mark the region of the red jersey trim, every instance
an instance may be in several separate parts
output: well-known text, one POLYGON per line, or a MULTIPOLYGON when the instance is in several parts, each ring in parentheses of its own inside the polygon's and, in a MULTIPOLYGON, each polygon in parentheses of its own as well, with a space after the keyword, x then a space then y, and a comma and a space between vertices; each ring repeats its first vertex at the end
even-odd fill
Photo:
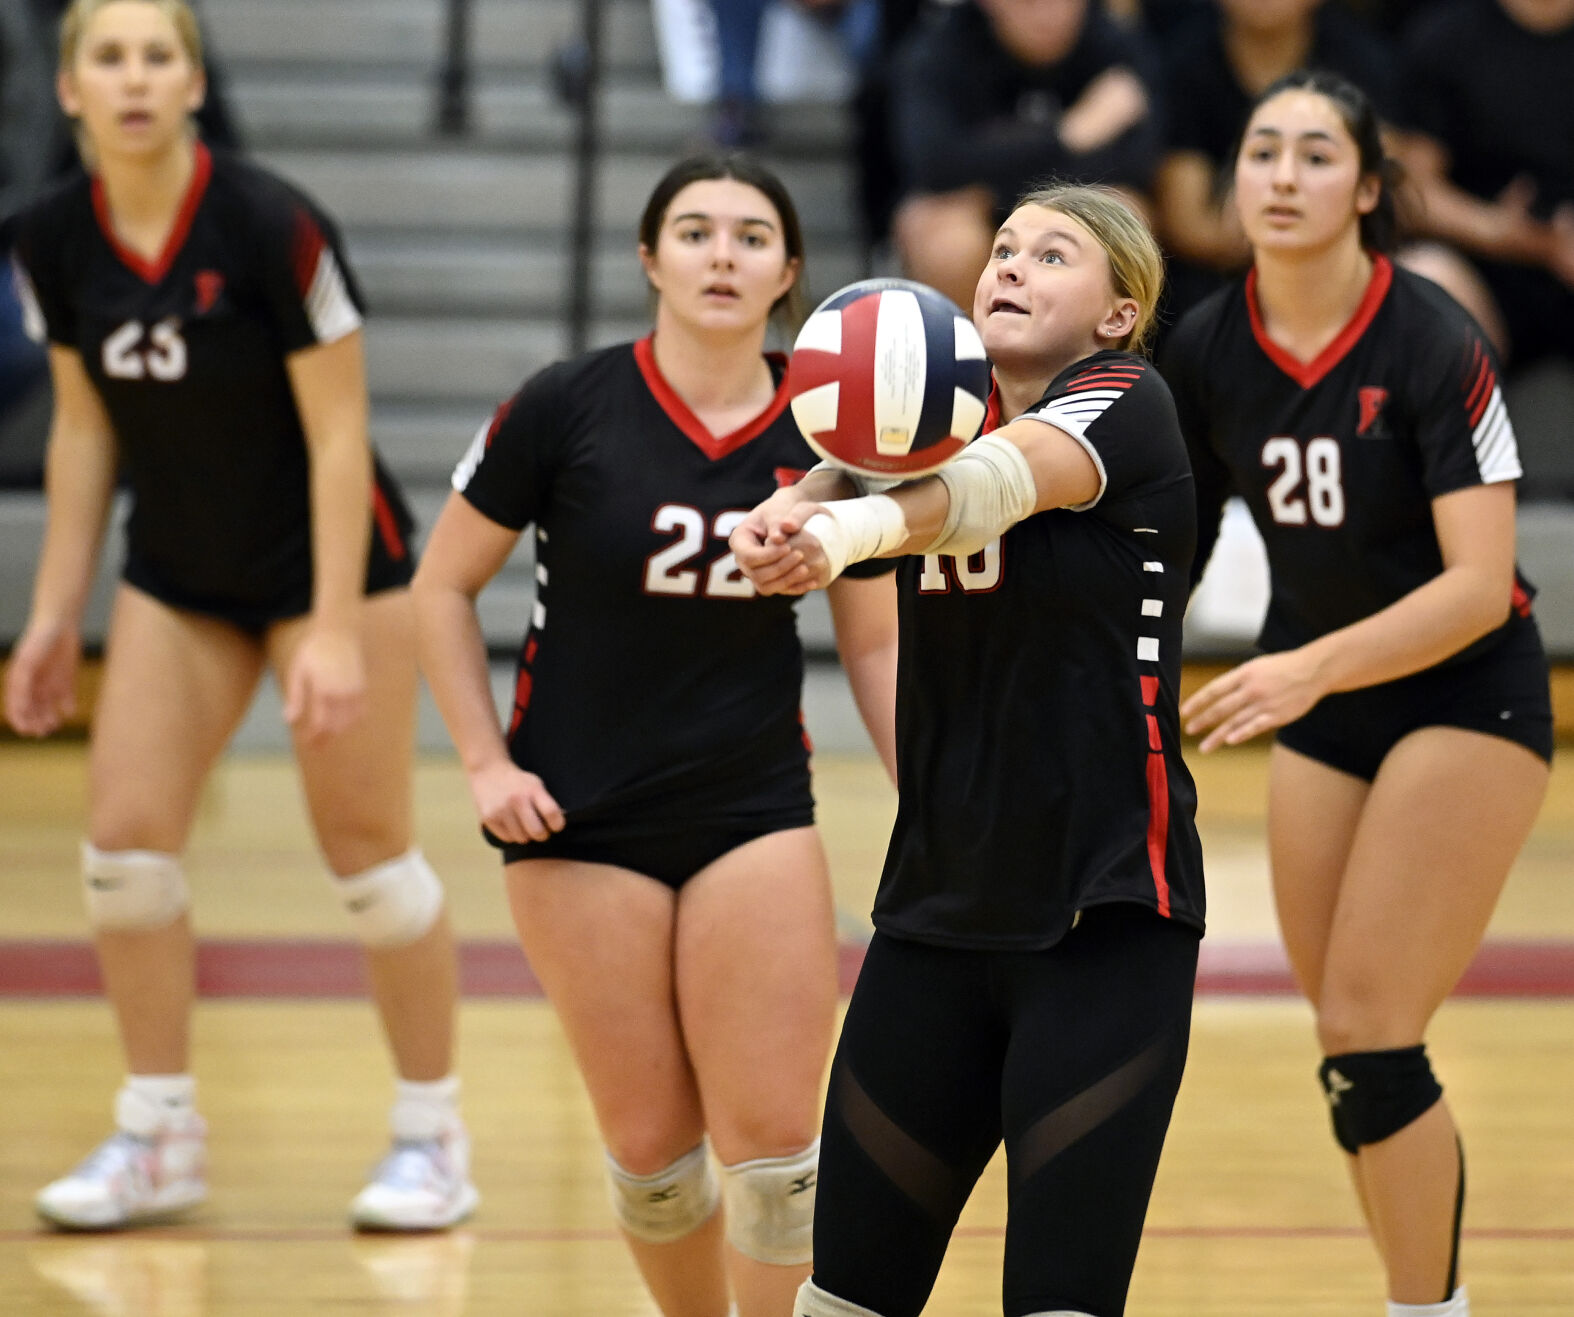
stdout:
POLYGON ((373 483, 373 510, 375 522, 386 551, 394 561, 403 561, 407 555, 407 548, 400 533, 397 521, 381 486, 373 483))
MULTIPOLYGON (((1148 753, 1146 769, 1146 782, 1149 804, 1149 818, 1146 839, 1150 871, 1153 879, 1158 913, 1167 918, 1171 916, 1170 888, 1166 873, 1169 814, 1169 793, 1162 737, 1156 716, 1149 712, 1145 717, 1148 735, 1148 753)), ((1159 692, 1159 680, 1146 675, 1138 677, 1144 706, 1151 708, 1155 707, 1159 692)))
POLYGON ((92 178, 91 193, 93 208, 102 233, 119 260, 146 283, 156 285, 164 279, 186 242, 197 210, 204 196, 212 175, 212 156, 205 144, 199 141, 194 144, 195 164, 193 175, 163 250, 155 260, 148 261, 122 243, 115 232, 102 179, 98 174, 92 178))
POLYGON ((1270 339, 1263 323, 1256 296, 1257 274, 1255 267, 1247 273, 1245 297, 1252 332, 1259 346, 1275 365, 1305 389, 1313 388, 1347 355, 1369 327, 1392 285, 1394 268, 1386 256, 1374 254, 1372 275, 1362 299, 1351 319, 1328 346, 1312 362, 1302 362, 1270 339))
POLYGON ((714 436, 672 388, 662 375, 654 359, 653 334, 634 343, 634 356, 640 372, 653 396, 671 421, 700 451, 713 461, 726 457, 757 437, 772 425, 787 407, 789 400, 785 385, 785 374, 770 405, 751 421, 732 433, 721 437, 714 436))
POLYGON ((990 387, 986 402, 986 414, 981 430, 981 434, 988 434, 1000 427, 1001 421, 1001 410, 1002 406, 997 383, 991 370, 990 387))

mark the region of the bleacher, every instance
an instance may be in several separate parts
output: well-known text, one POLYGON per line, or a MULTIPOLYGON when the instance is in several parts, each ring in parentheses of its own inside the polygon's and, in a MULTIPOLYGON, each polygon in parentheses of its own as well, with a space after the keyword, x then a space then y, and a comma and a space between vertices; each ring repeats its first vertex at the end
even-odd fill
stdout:
MULTIPOLYGON (((444 50, 447 0, 204 0, 203 14, 230 79, 234 107, 257 158, 316 195, 340 222, 371 308, 366 334, 375 443, 404 482, 423 525, 429 526, 446 493, 448 472, 474 432, 524 377, 565 352, 575 116, 554 92, 553 58, 580 31, 580 0, 473 0, 471 127, 462 137, 437 131, 438 77, 444 50)), ((649 189, 671 160, 702 137, 704 108, 673 103, 662 88, 649 0, 604 0, 605 66, 589 339, 594 346, 645 332, 647 293, 634 251, 634 225, 649 189)), ((808 240, 810 297, 819 297, 861 274, 845 113, 834 105, 802 105, 777 115, 768 158, 783 174, 799 205, 808 240)), ((1574 660, 1574 502, 1548 502, 1525 507, 1521 533, 1525 570, 1542 588, 1539 610, 1549 643, 1564 661, 1574 660)), ((9 645, 24 623, 43 518, 38 494, 0 493, 0 644, 9 645)), ((483 630, 499 654, 517 642, 529 613, 532 575, 527 536, 520 553, 482 599, 483 630)), ((1200 656, 1239 653, 1243 636, 1202 616, 1188 634, 1200 656)), ((114 529, 87 622, 89 643, 101 639, 119 546, 114 529)), ((804 631, 813 652, 829 651, 829 616, 818 597, 804 607, 804 631)), ((263 708, 243 735, 260 735, 272 710, 263 708)), ((442 743, 428 710, 422 740, 442 743)), ((1565 418, 1574 451, 1574 418, 1551 417, 1554 431, 1565 418)))

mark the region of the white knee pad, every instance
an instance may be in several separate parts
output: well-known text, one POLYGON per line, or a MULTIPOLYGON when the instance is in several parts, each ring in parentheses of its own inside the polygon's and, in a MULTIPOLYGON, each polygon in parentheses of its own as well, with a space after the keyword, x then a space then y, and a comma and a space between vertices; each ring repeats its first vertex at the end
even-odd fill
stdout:
POLYGON ((819 1139, 799 1153, 779 1158, 758 1159, 724 1167, 728 1242, 741 1253, 760 1262, 781 1265, 796 1265, 812 1261, 812 1231, 817 1179, 819 1139))
POLYGON ((878 1313, 840 1298, 821 1289, 811 1279, 804 1282, 797 1294, 793 1310, 794 1317, 881 1317, 878 1313))
POLYGON ((179 856, 145 850, 103 851, 83 841, 81 855, 85 903, 91 928, 108 931, 149 930, 166 927, 189 907, 189 893, 179 856))
POLYGON ((642 1177, 626 1170, 608 1152, 606 1160, 608 1182, 614 1214, 625 1230, 632 1236, 648 1243, 670 1243, 687 1236, 711 1218, 720 1202, 720 1189, 703 1143, 662 1170, 642 1177))
POLYGON ((397 948, 415 942, 431 929, 444 907, 444 892, 440 882, 418 847, 408 853, 335 883, 355 934, 364 946, 377 949, 397 948))

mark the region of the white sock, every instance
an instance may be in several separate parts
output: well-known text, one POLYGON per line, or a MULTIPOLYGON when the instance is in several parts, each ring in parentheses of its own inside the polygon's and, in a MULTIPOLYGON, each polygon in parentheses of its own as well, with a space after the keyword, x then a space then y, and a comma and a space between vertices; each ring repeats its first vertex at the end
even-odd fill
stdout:
POLYGON ((182 1123, 194 1113, 195 1080, 190 1074, 156 1075, 133 1075, 126 1076, 115 1102, 115 1119, 119 1128, 143 1138, 151 1137, 161 1128, 182 1123))
POLYGON ((1471 1317, 1468 1296, 1465 1286, 1461 1285, 1447 1301, 1441 1303, 1416 1305, 1387 1302, 1388 1317, 1471 1317))
POLYGON ((399 1078, 396 1082, 396 1097, 390 1115, 390 1128, 394 1139, 400 1141, 417 1141, 435 1138, 460 1124, 458 1105, 460 1082, 458 1075, 450 1075, 437 1081, 410 1081, 399 1078))

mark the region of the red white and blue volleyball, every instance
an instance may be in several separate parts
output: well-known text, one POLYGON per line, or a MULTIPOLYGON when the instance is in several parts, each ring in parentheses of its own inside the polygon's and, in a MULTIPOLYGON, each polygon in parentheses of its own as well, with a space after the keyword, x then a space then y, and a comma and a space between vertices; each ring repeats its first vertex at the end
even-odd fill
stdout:
POLYGON ((985 416, 991 373, 980 336, 970 320, 950 300, 928 286, 908 280, 882 278, 853 283, 830 296, 810 315, 797 336, 786 377, 793 417, 809 445, 827 461, 864 476, 907 480, 939 469, 976 436, 985 416))

